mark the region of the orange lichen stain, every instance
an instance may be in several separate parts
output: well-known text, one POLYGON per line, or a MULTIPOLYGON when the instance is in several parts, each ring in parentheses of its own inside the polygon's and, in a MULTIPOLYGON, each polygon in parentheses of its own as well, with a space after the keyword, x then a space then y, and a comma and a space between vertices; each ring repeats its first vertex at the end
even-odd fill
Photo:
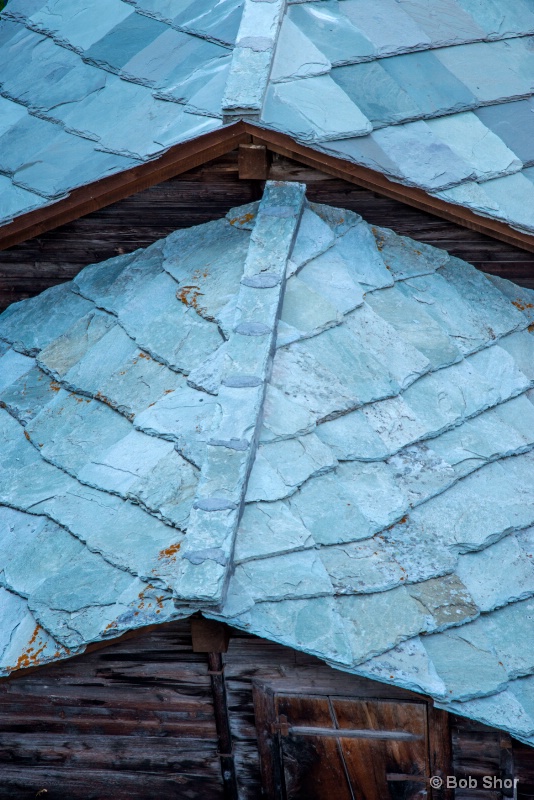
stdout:
POLYGON ((248 212, 240 217, 236 217, 228 221, 232 225, 238 224, 242 225, 253 220, 254 218, 254 213, 248 212))
POLYGON ((163 604, 164 596, 158 596, 160 597, 156 597, 156 599, 157 605, 159 609, 163 609, 163 604))
POLYGON ((117 622, 115 621, 113 621, 109 623, 108 624, 104 629, 104 633, 107 631, 117 627, 117 622))
POLYGON ((164 391, 164 395, 167 395, 174 392, 176 390, 172 389, 168 389, 164 391))
POLYGON ((115 410, 117 406, 114 402, 104 395, 99 391, 98 391, 95 396, 96 398, 111 408, 115 410))
POLYGON ((176 296, 178 300, 188 307, 194 308, 195 310, 199 310, 198 303, 198 298, 203 295, 198 286, 192 285, 182 287, 177 293, 176 296))
POLYGON ((519 300, 514 300, 516 301, 512 301, 512 304, 521 311, 525 311, 526 309, 530 309, 534 308, 534 304, 530 303, 523 303, 523 302, 519 300))
POLYGON ((25 438, 29 441, 31 441, 31 438, 28 432, 25 429, 24 434, 25 438))
POLYGON ((148 360, 152 360, 150 356, 149 355, 142 352, 140 352, 138 358, 140 358, 148 360))
POLYGON ((158 559, 162 560, 163 559, 168 559, 174 561, 176 560, 176 555, 180 549, 181 545, 180 543, 176 543, 169 546, 168 548, 162 549, 158 555, 158 559))
POLYGON ((47 645, 46 641, 43 645, 40 635, 41 628, 38 624, 35 628, 28 644, 17 660, 16 665, 12 668, 12 671, 21 669, 37 665, 39 662, 39 655, 46 649, 47 645))
POLYGON ((527 330, 529 331, 527 332, 533 333, 534 331, 534 323, 533 323, 529 325, 527 330))
POLYGON ((50 388, 52 391, 59 392, 61 388, 60 384, 55 381, 52 381, 50 384, 50 388))

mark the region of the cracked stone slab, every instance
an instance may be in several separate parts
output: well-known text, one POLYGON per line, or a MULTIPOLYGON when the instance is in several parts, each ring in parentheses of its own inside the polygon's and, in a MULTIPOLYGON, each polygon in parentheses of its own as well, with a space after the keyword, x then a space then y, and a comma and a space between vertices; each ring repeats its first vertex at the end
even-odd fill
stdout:
POLYGON ((235 562, 239 563, 263 556, 271 556, 294 550, 299 550, 311 547, 315 544, 310 532, 293 513, 287 507, 282 501, 269 503, 250 503, 245 506, 236 538, 235 553, 235 562))

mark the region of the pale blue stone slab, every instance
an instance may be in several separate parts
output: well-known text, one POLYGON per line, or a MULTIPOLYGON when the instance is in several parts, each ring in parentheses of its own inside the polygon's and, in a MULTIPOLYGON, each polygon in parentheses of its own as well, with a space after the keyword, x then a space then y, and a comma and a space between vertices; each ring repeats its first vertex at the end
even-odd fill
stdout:
POLYGON ((433 273, 450 260, 447 252, 420 242, 416 243, 407 237, 400 236, 388 229, 372 225, 371 229, 376 239, 381 256, 386 266, 396 281, 433 273))
POLYGON ((358 107, 330 76, 322 75, 289 82, 272 84, 268 90, 261 120, 267 125, 304 141, 326 141, 350 138, 368 133, 373 129, 371 123, 358 107))
POLYGON ((514 307, 512 303, 503 302, 502 294, 485 275, 472 266, 459 259, 451 258, 440 270, 439 274, 455 287, 465 301, 471 304, 477 313, 485 316, 490 338, 499 337, 514 330, 525 326, 525 320, 518 308, 514 307))
POLYGON ((246 498, 246 502, 280 500, 294 493, 298 487, 310 478, 331 471, 336 466, 337 462, 328 446, 313 433, 306 436, 262 445, 258 448, 248 483, 246 498))
POLYGON ((20 215, 26 213, 46 204, 42 197, 32 192, 13 184, 7 177, 0 175, 0 224, 7 224, 20 215))
POLYGON ((420 303, 396 286, 380 292, 369 293, 366 297, 366 301, 375 313, 380 316, 393 327, 406 343, 418 350, 429 360, 433 368, 442 367, 460 360, 460 351, 452 339, 446 332, 427 312, 424 304, 420 303))
POLYGON ((460 287, 456 288, 453 283, 447 281, 441 273, 437 272, 431 275, 410 278, 398 284, 397 289, 407 297, 416 301, 425 311, 449 336, 452 341, 464 355, 471 353, 487 345, 495 334, 491 332, 488 322, 488 315, 484 313, 484 308, 480 309, 475 305, 463 299, 460 287))
POLYGON ((24 425, 39 413, 41 409, 55 397, 55 393, 59 386, 37 367, 34 367, 1 392, 0 397, 9 413, 24 425))
POLYGON ((89 61, 99 65, 111 66, 114 70, 119 70, 132 58, 167 30, 166 26, 160 22, 149 17, 135 13, 132 13, 106 32, 104 36, 89 47, 85 52, 85 56, 89 61))
POLYGON ((354 664, 358 664, 372 657, 389 650, 403 641, 423 632, 432 623, 432 618, 422 604, 408 594, 405 587, 401 586, 388 592, 381 592, 367 596, 355 596, 339 597, 336 601, 336 605, 346 627, 351 647, 354 664))
POLYGON ((389 455, 389 449, 367 418, 363 411, 358 410, 349 414, 345 414, 330 421, 325 422, 318 426, 316 432, 320 439, 329 446, 338 460, 349 460, 370 461, 381 460, 389 455))
POLYGON ((340 545, 336 547, 324 547, 319 550, 319 556, 327 571, 335 591, 336 595, 369 594, 386 591, 403 584, 404 576, 403 571, 392 555, 383 549, 380 541, 374 539, 368 542, 340 545))
POLYGON ((489 381, 497 388, 499 403, 519 394, 529 388, 531 383, 518 367, 514 358, 498 344, 475 353, 469 360, 470 366, 477 370, 485 379, 489 381))
POLYGON ((8 349, 5 353, 0 356, 0 392, 4 393, 5 390, 13 384, 20 378, 26 375, 35 365, 35 360, 20 353, 12 349, 8 349))
POLYGON ((510 688, 487 697, 475 698, 462 703, 451 703, 443 707, 447 709, 478 720, 484 724, 501 725, 503 729, 508 730, 519 739, 532 745, 534 730, 534 716, 531 708, 525 710, 524 703, 530 707, 529 698, 531 687, 531 679, 527 678, 513 683, 510 688), (522 688, 524 684, 526 697, 522 696, 522 688), (519 698, 515 695, 519 693, 519 698))
POLYGON ((400 0, 399 5, 430 37, 434 46, 456 44, 463 41, 481 39, 485 38, 485 26, 479 26, 468 12, 464 11, 459 0, 410 0, 400 0))
POLYGON ((354 271, 339 250, 332 248, 310 261, 298 271, 298 277, 301 283, 313 290, 323 298, 328 301, 342 314, 352 311, 363 303, 363 288, 354 275, 354 271))
POLYGON ((59 140, 64 141, 66 135, 60 126, 27 114, 22 117, 5 132, 2 137, 2 151, 0 155, 0 169, 10 174, 14 173, 22 167, 32 162, 36 143, 44 150, 47 145, 59 140))
POLYGON ((329 249, 335 241, 335 236, 329 225, 309 207, 306 207, 303 212, 296 239, 291 252, 291 261, 298 270, 306 264, 329 249))
POLYGON ((340 257, 346 262, 353 280, 361 284, 364 291, 392 286, 393 280, 383 261, 370 227, 363 221, 351 227, 344 235, 338 238, 330 253, 331 258, 340 257))
POLYGON ((424 48, 432 43, 429 35, 430 31, 425 31, 420 20, 401 4, 395 0, 386 0, 380 4, 360 3, 356 0, 347 0, 338 4, 342 13, 347 16, 357 29, 369 39, 374 46, 377 56, 390 55, 408 50, 424 48))
POLYGON ((534 162, 534 143, 529 133, 534 115, 534 100, 532 98, 504 104, 491 105, 477 109, 476 114, 486 127, 502 140, 507 147, 525 164, 530 164, 534 162))
POLYGON ((412 691, 430 693, 434 698, 445 696, 446 688, 443 681, 438 675, 419 637, 415 637, 400 644, 396 647, 359 665, 357 673, 374 680, 378 680, 382 682, 399 684, 412 691))
POLYGON ((362 217, 354 212, 346 209, 340 209, 320 203, 308 203, 310 209, 325 221, 337 236, 341 236, 356 224, 362 221, 362 217))
POLYGON ((268 559, 264 558, 239 565, 236 569, 236 578, 251 598, 263 602, 296 599, 304 597, 314 598, 333 595, 334 588, 322 560, 314 549, 300 552, 279 555, 268 559))
POLYGON ((489 612, 501 606, 530 597, 534 594, 534 565, 520 546, 514 536, 508 536, 480 553, 466 554, 459 558, 456 572, 482 612, 489 612))
MULTIPOLYGON (((148 408, 162 398, 185 388, 185 378, 169 369, 163 364, 153 359, 138 347, 135 342, 116 324, 86 352, 62 377, 63 384, 74 391, 81 392, 100 399, 130 418, 148 408)), ((48 368, 50 362, 44 362, 48 368)))
POLYGON ((370 426, 380 438, 384 447, 389 455, 406 446, 418 440, 429 433, 427 421, 419 417, 400 395, 399 396, 366 406, 361 411, 370 426))
POLYGON ((16 345, 17 348, 29 354, 35 354, 59 336, 66 332, 76 320, 84 316, 93 308, 92 304, 86 300, 73 293, 68 283, 48 289, 40 295, 23 302, 13 304, 3 313, 0 322, 0 338, 16 345), (50 306, 54 305, 54 314, 50 315, 50 306))
POLYGON ((22 22, 35 13, 46 4, 48 0, 10 0, 10 5, 9 9, 5 8, 2 14, 2 24, 4 25, 8 19, 20 19, 22 22))
POLYGON ((524 229, 530 232, 534 231, 534 213, 533 209, 534 187, 534 182, 528 169, 522 172, 488 181, 483 184, 484 193, 488 198, 491 205, 495 205, 498 210, 497 216, 518 229, 524 229))
POLYGON ((398 522, 380 533, 380 537, 386 545, 389 551, 404 570, 405 582, 411 584, 415 584, 444 575, 452 573, 457 561, 457 556, 442 539, 441 532, 425 525, 425 520, 421 521, 421 515, 405 513, 398 522))
POLYGON ((523 165, 522 161, 504 143, 500 137, 483 124, 479 117, 470 111, 460 114, 455 114, 426 121, 427 124, 436 136, 450 147, 453 152, 472 167, 477 180, 486 180, 519 171, 523 165))
POLYGON ((246 505, 240 523, 236 539, 234 559, 238 563, 265 556, 276 555, 286 552, 297 551, 312 547, 315 543, 310 532, 282 501, 271 503, 251 503, 246 505))
POLYGON ((95 0, 89 8, 82 0, 48 0, 48 2, 40 2, 38 9, 31 9, 29 16, 33 25, 41 29, 46 33, 51 32, 61 42, 69 45, 75 49, 86 51, 93 44, 101 39, 133 13, 130 5, 119 0, 95 0))
POLYGON ((25 106, 3 97, 0 97, 0 135, 4 136, 6 132, 20 121, 29 115, 25 106))
POLYGON ((372 136, 390 159, 397 164, 408 183, 430 190, 438 190, 473 178, 475 174, 473 166, 454 153, 450 147, 439 138, 424 121, 416 121, 400 126, 393 126, 375 131, 372 136), (412 157, 415 151, 418 155, 416 165, 412 157))
POLYGON ((428 50, 422 52, 396 56, 382 62, 383 69, 399 84, 421 111, 421 115, 431 117, 437 114, 449 113, 478 106, 476 95, 465 85, 461 74, 454 75, 439 60, 436 53, 428 50))
POLYGON ((522 312, 529 323, 534 322, 534 290, 519 286, 511 281, 494 275, 488 275, 488 277, 493 284, 516 308, 522 312))
POLYGON ((181 27, 207 39, 214 39, 230 45, 234 44, 237 38, 238 31, 242 16, 244 4, 243 0, 223 0, 215 5, 209 0, 195 0, 187 3, 185 9, 183 2, 162 3, 158 0, 139 0, 139 5, 144 8, 156 6, 157 11, 168 5, 172 24, 177 27, 181 27), (173 16, 172 5, 177 13, 173 16))
MULTIPOLYGON (((356 104, 376 128, 389 124, 414 119, 424 115, 424 111, 419 107, 417 103, 385 69, 381 60, 333 68, 330 76, 345 92, 352 101, 356 104)), ((348 5, 349 0, 343 5, 348 5)))
POLYGON ((489 103, 504 99, 513 99, 530 94, 534 87, 532 76, 534 65, 534 54, 528 46, 528 40, 519 38, 505 41, 487 42, 460 45, 454 48, 441 48, 436 55, 439 61, 471 91, 482 104, 489 103), (495 62, 502 66, 499 70, 495 70, 495 62))
POLYGON ((380 316, 374 312, 369 304, 365 303, 346 317, 346 324, 351 333, 356 338, 358 348, 375 357, 392 376, 402 390, 419 378, 430 370, 430 362, 421 352, 400 338, 397 331, 380 316))
POLYGON ((372 135, 366 136, 360 136, 349 139, 341 139, 334 142, 323 142, 317 143, 317 149, 356 164, 370 168, 402 181, 405 177, 399 165, 385 151, 372 135))
POLYGON ((463 628, 460 633, 450 631, 429 636, 422 637, 423 644, 433 662, 435 669, 447 686, 447 695, 449 700, 465 700, 486 694, 492 694, 499 691, 505 687, 507 680, 506 672, 489 646, 472 642, 468 638, 467 628, 463 628))
POLYGON ((433 442, 428 446, 422 442, 405 448, 388 459, 387 464, 393 470, 397 487, 403 491, 412 507, 445 490, 455 482, 456 476, 453 469, 432 447, 433 442))
POLYGON ((528 330, 523 331, 516 332, 502 338, 499 342, 499 346, 511 355, 514 359, 519 369, 526 375, 529 380, 534 380, 534 364, 533 360, 534 352, 534 334, 528 330))
POLYGON ((62 378, 110 329, 116 325, 114 318, 110 315, 94 309, 76 322, 63 334, 59 336, 39 353, 39 364, 57 379, 62 378))
POLYGON ((287 13, 288 18, 310 39, 331 63, 336 64, 350 63, 358 59, 376 56, 376 49, 366 36, 356 27, 342 11, 338 2, 327 2, 315 3, 296 4, 290 7, 287 13))
MULTIPOLYGON (((484 625, 486 635, 493 645, 510 678, 516 678, 521 675, 528 674, 534 667, 534 653, 533 640, 531 634, 534 612, 534 603, 530 599, 520 602, 511 604, 500 609, 485 618, 484 625)), ((532 541, 529 541, 530 547, 524 547, 528 556, 533 557, 532 541)), ((532 539, 531 535, 524 536, 520 533, 516 538, 526 544, 527 537, 532 539)))
POLYGON ((279 323, 277 342, 278 347, 303 337, 307 337, 318 334, 327 329, 341 323, 343 318, 337 308, 310 287, 298 277, 294 275, 287 281, 279 323))
POLYGON ((286 14, 283 19, 275 51, 271 73, 270 80, 276 82, 297 78, 309 77, 329 73, 331 69, 331 64, 329 60, 313 43, 300 28, 292 20, 289 14, 286 14))
POLYGON ((205 75, 205 79, 202 85, 198 90, 188 91, 189 98, 185 106, 185 110, 192 113, 211 116, 222 117, 222 109, 221 105, 222 97, 227 80, 231 63, 231 56, 225 56, 218 59, 210 65, 209 73, 205 75))
POLYGON ((518 0, 512 4, 504 4, 498 0, 457 0, 458 5, 462 7, 485 31, 487 36, 492 38, 505 37, 511 34, 521 34, 534 29, 534 13, 528 3, 518 0))

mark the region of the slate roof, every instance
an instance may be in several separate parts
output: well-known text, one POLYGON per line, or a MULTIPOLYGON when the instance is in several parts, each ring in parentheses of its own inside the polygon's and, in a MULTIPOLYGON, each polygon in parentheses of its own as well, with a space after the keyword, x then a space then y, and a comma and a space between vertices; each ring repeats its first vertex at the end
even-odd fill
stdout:
POLYGON ((534 231, 534 139, 532 131, 534 104, 534 10, 526 0, 298 0, 99 0, 88 5, 80 0, 8 0, 0 25, 0 224, 64 197, 75 188, 157 157, 171 146, 244 118, 286 134, 318 150, 376 170, 405 185, 418 187, 437 197, 530 233, 534 231))
POLYGON ((445 252, 371 226, 354 213, 305 202, 303 185, 270 183, 261 202, 230 211, 228 218, 177 232, 144 250, 85 268, 73 281, 11 306, 0 318, 0 662, 2 674, 83 651, 86 645, 149 624, 185 617, 196 611, 317 656, 335 667, 430 695, 442 707, 506 730, 534 745, 534 292, 483 274, 445 252))

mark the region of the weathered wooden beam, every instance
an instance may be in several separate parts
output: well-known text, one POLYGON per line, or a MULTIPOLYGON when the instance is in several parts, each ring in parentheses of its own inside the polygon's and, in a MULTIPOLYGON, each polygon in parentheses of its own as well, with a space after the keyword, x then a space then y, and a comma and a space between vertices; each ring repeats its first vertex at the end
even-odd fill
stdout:
POLYGON ((238 800, 239 797, 235 764, 226 688, 223 658, 220 652, 210 652, 208 656, 208 663, 212 689, 216 727, 219 741, 219 748, 218 753, 220 760, 225 800, 238 800))
POLYGON ((242 179, 265 180, 268 178, 270 165, 269 152, 265 145, 251 144, 239 144, 238 162, 239 178, 242 179))
POLYGON ((230 636, 230 630, 226 624, 199 616, 191 618, 191 628, 193 652, 198 653, 216 653, 218 654, 227 652, 230 636))
POLYGON ((447 776, 454 775, 452 751, 452 740, 450 726, 450 713, 432 706, 428 711, 430 764, 433 776, 440 778, 443 782, 440 788, 431 787, 431 794, 432 800, 453 800, 455 790, 447 787, 447 776))

